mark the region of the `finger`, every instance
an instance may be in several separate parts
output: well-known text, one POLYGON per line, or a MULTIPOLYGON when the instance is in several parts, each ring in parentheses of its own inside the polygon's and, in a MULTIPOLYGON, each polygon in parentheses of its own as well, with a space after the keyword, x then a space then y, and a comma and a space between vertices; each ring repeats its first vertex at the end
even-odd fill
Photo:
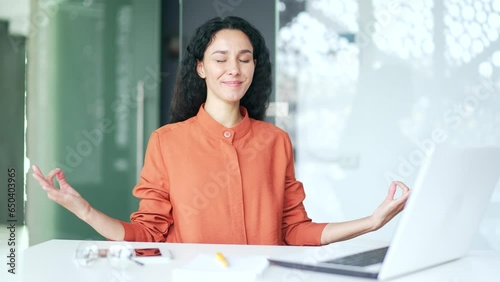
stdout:
POLYGON ((34 178, 38 181, 40 185, 45 185, 46 183, 46 179, 43 177, 42 177, 36 173, 35 172, 32 174, 34 178))
POLYGON ((48 189, 46 188, 50 186, 50 185, 45 178, 42 177, 37 174, 33 173, 33 177, 39 182, 40 186, 46 190, 48 189))
POLYGON ((47 182, 47 180, 45 176, 41 171, 38 166, 34 165, 33 167, 34 171, 33 176, 37 179, 41 186, 42 185, 49 185, 53 186, 53 183, 49 182, 47 182), (39 177, 35 177, 35 175, 37 176, 39 177))
POLYGON ((60 202, 60 195, 53 190, 47 190, 47 196, 49 199, 58 203, 60 202))
POLYGON ((41 171, 38 166, 34 165, 32 167, 35 174, 39 175, 39 176, 44 178, 44 176, 42 172, 41 171))
POLYGON ((59 189, 58 189, 52 185, 49 184, 46 178, 39 175, 35 173, 32 173, 33 177, 38 181, 40 185, 47 193, 48 198, 59 203, 60 197, 59 189))
POLYGON ((399 198, 394 200, 398 206, 399 207, 401 207, 401 209, 405 209, 404 208, 409 197, 410 193, 406 193, 404 194, 400 197, 399 198))
POLYGON ((409 187, 404 184, 403 182, 399 181, 395 181, 395 182, 397 185, 398 186, 402 189, 404 193, 406 193, 410 192, 410 191, 409 187))
POLYGON ((58 168, 54 168, 56 169, 51 170, 48 174, 46 178, 49 184, 50 183, 53 187, 54 185, 54 184, 53 180, 57 173, 59 173, 59 171, 62 171, 58 168))
POLYGON ((386 199, 387 200, 391 200, 393 199, 397 189, 397 186, 395 182, 393 182, 395 181, 391 182, 386 199))
POLYGON ((398 214, 404 209, 405 205, 405 201, 400 201, 400 198, 393 200, 393 204, 388 213, 388 217, 389 215, 391 218, 396 216, 398 214))
POLYGON ((38 166, 34 164, 32 166, 33 171, 37 173, 41 173, 41 172, 38 166))
POLYGON ((68 185, 68 182, 67 184, 65 176, 62 170, 59 170, 56 175, 57 179, 61 186, 64 185, 68 185))
POLYGON ((70 193, 77 196, 81 197, 81 195, 69 185, 66 181, 65 175, 61 169, 57 174, 56 176, 58 181, 60 185, 60 190, 63 191, 70 193))

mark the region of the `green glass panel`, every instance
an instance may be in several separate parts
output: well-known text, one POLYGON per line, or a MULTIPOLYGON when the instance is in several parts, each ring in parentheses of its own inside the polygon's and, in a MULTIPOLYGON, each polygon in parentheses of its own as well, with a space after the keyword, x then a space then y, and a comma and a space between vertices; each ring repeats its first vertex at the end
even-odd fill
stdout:
POLYGON ((0 183, 3 183, 0 187, 0 223, 10 225, 10 224, 21 225, 24 223, 24 177, 23 173, 24 147, 24 112, 25 90, 25 38, 20 36, 15 36, 8 34, 8 22, 0 21, 0 139, 0 183))
MULTIPOLYGON (((39 92, 48 101, 46 109, 28 107, 28 115, 35 116, 41 111, 51 111, 50 115, 39 114, 45 122, 51 124, 46 135, 38 131, 32 134, 38 138, 48 138, 40 145, 28 141, 28 155, 32 154, 34 163, 43 155, 42 163, 45 172, 54 167, 62 168, 69 183, 97 209, 115 218, 127 221, 131 213, 137 209, 138 201, 130 193, 136 183, 144 152, 144 147, 151 132, 159 126, 159 82, 160 0, 139 1, 103 0, 99 1, 61 1, 43 31, 38 34, 38 42, 47 42, 47 58, 43 58, 37 53, 38 71, 47 70, 47 81, 43 84, 45 89, 33 89, 29 95, 39 92), (143 93, 145 100, 136 98, 143 93), (43 154, 38 150, 47 150, 48 154, 43 154), (144 86, 138 90, 138 84, 144 86)), ((40 194, 36 186, 28 189, 33 197, 28 192, 29 227, 31 243, 54 238, 89 239, 103 239, 94 230, 65 209, 45 199, 37 198, 40 194), (35 230, 45 221, 50 230, 42 232, 35 230), (36 208, 30 209, 31 201, 36 208)), ((37 80, 42 78, 37 74, 37 80)))

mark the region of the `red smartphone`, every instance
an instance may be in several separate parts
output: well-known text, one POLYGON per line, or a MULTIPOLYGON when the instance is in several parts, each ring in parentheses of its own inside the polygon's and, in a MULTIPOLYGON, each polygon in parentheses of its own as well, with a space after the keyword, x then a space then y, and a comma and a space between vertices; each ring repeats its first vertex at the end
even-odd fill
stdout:
POLYGON ((135 260, 136 260, 143 263, 156 262, 169 262, 172 258, 172 256, 169 250, 165 248, 135 248, 135 260))

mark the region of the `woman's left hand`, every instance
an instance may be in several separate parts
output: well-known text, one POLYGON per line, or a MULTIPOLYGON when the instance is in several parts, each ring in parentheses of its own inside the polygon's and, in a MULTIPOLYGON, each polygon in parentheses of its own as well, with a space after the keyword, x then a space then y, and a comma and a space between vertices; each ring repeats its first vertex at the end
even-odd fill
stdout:
POLYGON ((399 213, 403 210, 407 200, 410 193, 410 189, 403 183, 399 181, 393 181, 390 186, 387 196, 377 209, 375 210, 371 216, 371 218, 374 224, 374 229, 376 230, 382 227, 399 213), (402 195, 398 198, 394 198, 398 187, 402 190, 402 195))

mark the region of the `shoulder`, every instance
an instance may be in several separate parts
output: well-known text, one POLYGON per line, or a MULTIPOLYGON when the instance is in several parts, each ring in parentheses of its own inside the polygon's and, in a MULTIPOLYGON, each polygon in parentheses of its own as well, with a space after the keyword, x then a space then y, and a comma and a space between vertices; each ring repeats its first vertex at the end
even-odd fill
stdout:
POLYGON ((282 150, 287 156, 291 156, 293 148, 291 140, 288 133, 284 130, 268 122, 256 120, 252 120, 252 129, 254 138, 258 143, 263 145, 267 144, 271 146, 276 150, 282 150))
POLYGON ((282 129, 268 122, 257 120, 251 119, 253 131, 258 134, 268 134, 277 138, 289 140, 290 139, 288 133, 282 129))
POLYGON ((152 136, 156 135, 161 140, 174 138, 176 136, 184 136, 186 133, 191 131, 193 126, 194 118, 191 118, 184 121, 164 125, 157 129, 153 131, 152 136))

